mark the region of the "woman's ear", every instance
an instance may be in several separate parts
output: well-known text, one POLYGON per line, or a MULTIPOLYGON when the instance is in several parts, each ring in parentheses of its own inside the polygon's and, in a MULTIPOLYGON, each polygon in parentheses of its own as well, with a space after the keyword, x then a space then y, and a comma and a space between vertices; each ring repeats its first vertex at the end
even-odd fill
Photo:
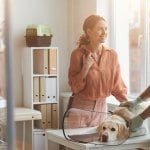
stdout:
POLYGON ((90 36, 92 32, 93 31, 89 28, 87 28, 86 34, 87 34, 89 38, 90 36))

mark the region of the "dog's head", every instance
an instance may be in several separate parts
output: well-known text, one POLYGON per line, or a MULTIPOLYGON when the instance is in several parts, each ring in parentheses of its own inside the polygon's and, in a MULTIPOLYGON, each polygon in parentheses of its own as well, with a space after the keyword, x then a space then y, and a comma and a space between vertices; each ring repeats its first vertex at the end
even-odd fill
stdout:
POLYGON ((99 140, 102 142, 110 142, 118 140, 122 140, 128 137, 129 135, 129 129, 126 125, 126 122, 120 117, 116 115, 112 115, 111 117, 107 119, 98 126, 97 131, 99 135, 99 140))

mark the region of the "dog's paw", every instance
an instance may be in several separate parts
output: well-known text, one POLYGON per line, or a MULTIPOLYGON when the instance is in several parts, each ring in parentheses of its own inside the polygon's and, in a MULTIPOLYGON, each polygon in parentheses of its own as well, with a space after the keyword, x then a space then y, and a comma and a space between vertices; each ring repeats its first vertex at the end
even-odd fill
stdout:
POLYGON ((127 121, 128 121, 135 116, 134 113, 133 113, 126 107, 116 107, 114 111, 112 112, 115 114, 122 117, 123 118, 127 121))

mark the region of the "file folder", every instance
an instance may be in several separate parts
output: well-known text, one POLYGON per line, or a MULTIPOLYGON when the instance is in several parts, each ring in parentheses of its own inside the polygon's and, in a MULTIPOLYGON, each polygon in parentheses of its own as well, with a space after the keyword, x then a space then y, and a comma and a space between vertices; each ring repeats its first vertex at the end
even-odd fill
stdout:
POLYGON ((48 71, 49 69, 49 74, 57 74, 57 49, 55 48, 53 48, 49 50, 49 55, 48 60, 49 64, 49 68, 48 71))
POLYGON ((58 118, 57 115, 58 117, 57 105, 58 104, 52 104, 52 128, 57 128, 58 126, 58 118))
POLYGON ((40 77, 40 102, 46 102, 46 77, 40 77))
POLYGON ((57 86, 57 82, 56 77, 47 77, 46 80, 46 100, 47 102, 56 103, 57 99, 56 101, 56 96, 57 92, 56 94, 57 86))
POLYGON ((37 49, 39 50, 34 50, 33 53, 34 57, 33 55, 33 70, 34 74, 48 74, 48 49, 37 49))
POLYGON ((46 110, 47 120, 46 124, 47 128, 51 128, 52 126, 52 115, 51 110, 52 112, 51 105, 52 104, 47 104, 46 110))
POLYGON ((35 127, 38 128, 42 129, 46 129, 46 117, 47 119, 46 112, 46 104, 42 104, 38 105, 35 105, 34 109, 35 107, 35 109, 40 111, 42 115, 42 119, 40 120, 35 120, 35 127))
POLYGON ((57 86, 57 81, 56 77, 40 77, 40 102, 46 102, 55 103, 57 101, 56 96, 57 93, 56 92, 57 88, 56 90, 57 86))
POLYGON ((39 77, 34 77, 33 80, 33 101, 35 102, 39 102, 39 77))

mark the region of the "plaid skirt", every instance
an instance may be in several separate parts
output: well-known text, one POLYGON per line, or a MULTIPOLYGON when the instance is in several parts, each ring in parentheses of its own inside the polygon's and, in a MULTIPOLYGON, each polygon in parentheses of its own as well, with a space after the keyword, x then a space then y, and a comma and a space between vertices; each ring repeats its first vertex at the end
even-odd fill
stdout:
POLYGON ((106 119, 107 115, 107 108, 106 99, 88 100, 77 97, 74 97, 71 103, 71 106, 67 113, 65 117, 65 128, 77 128, 88 127, 92 127, 97 126, 106 119))

